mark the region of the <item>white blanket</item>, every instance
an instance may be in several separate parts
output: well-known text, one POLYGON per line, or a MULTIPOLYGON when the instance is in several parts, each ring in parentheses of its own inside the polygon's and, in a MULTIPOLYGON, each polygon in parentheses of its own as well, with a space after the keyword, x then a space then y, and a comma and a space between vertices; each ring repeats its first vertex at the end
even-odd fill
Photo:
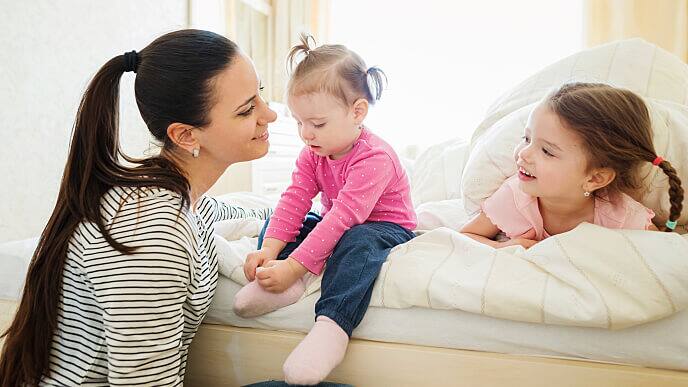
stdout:
MULTIPOLYGON (((374 287, 370 306, 401 308, 416 306, 440 309, 456 309, 504 319, 552 324, 619 329, 660 319, 685 308, 688 303, 688 239, 675 233, 628 230, 612 230, 585 223, 572 231, 549 238, 528 250, 518 246, 495 250, 448 228, 437 228, 393 249, 374 287)), ((255 233, 262 222, 250 220, 234 220, 234 227, 220 226, 226 232, 217 239, 220 262, 220 273, 241 284, 247 283, 242 268, 244 256, 256 247, 255 233)), ((319 291, 320 277, 310 276, 306 295, 319 291)))

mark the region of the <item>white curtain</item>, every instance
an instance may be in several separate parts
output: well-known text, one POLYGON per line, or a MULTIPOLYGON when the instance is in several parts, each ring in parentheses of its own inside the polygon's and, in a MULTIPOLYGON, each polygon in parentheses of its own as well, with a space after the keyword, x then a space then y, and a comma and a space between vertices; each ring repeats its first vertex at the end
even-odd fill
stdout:
POLYGON ((298 43, 298 35, 302 32, 311 33, 319 44, 327 41, 329 29, 330 5, 331 0, 274 0, 270 1, 262 0, 226 0, 227 33, 230 38, 235 40, 239 45, 253 60, 265 87, 264 96, 267 100, 280 102, 284 100, 285 87, 288 77, 286 70, 286 57, 292 46, 298 43))
POLYGON ((688 62, 688 0, 586 0, 585 7, 585 40, 588 47, 619 39, 639 37, 657 45, 671 52, 688 62))

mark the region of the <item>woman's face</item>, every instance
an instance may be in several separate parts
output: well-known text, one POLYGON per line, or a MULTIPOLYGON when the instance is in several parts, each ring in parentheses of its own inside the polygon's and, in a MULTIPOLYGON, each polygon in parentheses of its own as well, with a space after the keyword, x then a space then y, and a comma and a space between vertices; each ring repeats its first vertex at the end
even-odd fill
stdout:
POLYGON ((200 149, 204 157, 226 165, 238 162, 258 159, 266 154, 269 148, 267 125, 276 120, 276 113, 268 108, 266 103, 259 94, 260 83, 251 60, 242 54, 235 56, 232 64, 214 79, 212 100, 214 104, 210 112, 210 124, 195 133, 201 145, 200 149))

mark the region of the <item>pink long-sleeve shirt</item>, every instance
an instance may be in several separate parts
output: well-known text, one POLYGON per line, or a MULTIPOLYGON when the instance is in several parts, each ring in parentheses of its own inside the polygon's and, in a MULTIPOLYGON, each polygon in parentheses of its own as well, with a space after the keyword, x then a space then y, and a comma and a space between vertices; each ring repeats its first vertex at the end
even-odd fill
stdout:
POLYGON ((364 128, 350 152, 343 158, 336 160, 316 155, 307 146, 302 150, 296 162, 296 168, 292 175, 292 183, 283 194, 270 220, 265 236, 288 242, 294 241, 312 204, 312 200, 320 191, 323 208, 322 219, 291 256, 316 275, 321 273, 327 259, 343 234, 352 227, 368 221, 383 221, 395 223, 411 231, 416 227, 417 221, 410 195, 410 187, 407 175, 392 147, 364 128))

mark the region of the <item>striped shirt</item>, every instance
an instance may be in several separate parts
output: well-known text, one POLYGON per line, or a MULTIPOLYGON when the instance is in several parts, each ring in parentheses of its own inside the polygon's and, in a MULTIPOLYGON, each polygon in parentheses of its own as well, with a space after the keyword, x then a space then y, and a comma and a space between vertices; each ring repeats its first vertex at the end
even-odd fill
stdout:
POLYGON ((41 385, 119 385, 174 386, 183 384, 188 348, 210 305, 218 280, 218 263, 213 236, 213 222, 232 218, 251 217, 266 219, 272 211, 268 209, 245 209, 229 205, 208 197, 202 197, 194 210, 181 210, 181 196, 165 189, 155 188, 136 189, 115 187, 102 196, 101 211, 105 226, 116 241, 138 249, 131 255, 122 255, 109 245, 94 223, 84 222, 79 224, 70 240, 63 274, 63 285, 58 307, 57 329, 53 336, 50 357, 50 374, 43 378, 41 385))

